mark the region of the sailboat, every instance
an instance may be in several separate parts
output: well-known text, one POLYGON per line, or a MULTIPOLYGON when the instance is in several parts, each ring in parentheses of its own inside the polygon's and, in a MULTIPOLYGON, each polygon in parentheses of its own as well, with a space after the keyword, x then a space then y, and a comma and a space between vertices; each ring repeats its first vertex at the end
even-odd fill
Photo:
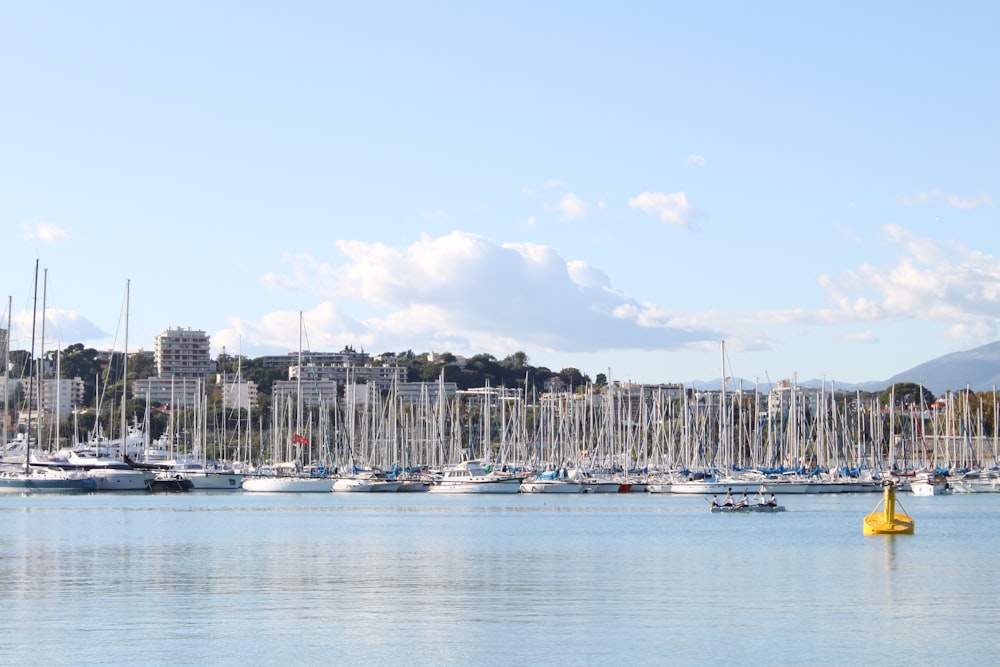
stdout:
MULTIPOLYGON (((249 492, 266 492, 315 493, 332 491, 333 479, 325 475, 325 469, 307 473, 303 471, 300 461, 297 457, 295 460, 278 464, 265 471, 260 471, 256 474, 244 477, 242 489, 249 492)), ((311 446, 310 440, 302 435, 302 417, 303 397, 301 388, 302 374, 302 333, 303 321, 301 311, 299 317, 299 340, 296 407, 296 425, 289 444, 289 449, 299 451, 299 445, 311 446)))
POLYGON ((130 295, 130 281, 126 281, 125 302, 125 331, 122 374, 123 386, 120 419, 121 439, 117 442, 105 439, 107 455, 101 456, 102 443, 99 439, 96 454, 83 450, 71 453, 69 462, 85 470, 90 477, 96 480, 98 491, 146 491, 156 476, 154 472, 135 468, 128 463, 129 442, 137 443, 141 436, 137 425, 131 430, 127 424, 128 330, 130 295))
MULTIPOLYGON (((77 472, 70 472, 56 468, 31 466, 31 448, 30 435, 25 433, 25 455, 22 464, 16 467, 0 470, 0 493, 75 492, 96 490, 96 482, 85 475, 77 472)), ((32 403, 34 399, 39 414, 35 417, 36 434, 36 446, 41 440, 41 412, 43 408, 41 386, 41 377, 35 378, 35 333, 37 309, 38 261, 36 260, 34 284, 34 304, 32 318, 32 338, 31 361, 29 368, 29 390, 27 399, 28 427, 30 432, 32 417, 32 403)), ((6 375, 8 363, 8 351, 4 350, 4 371, 6 375)), ((8 341, 10 328, 10 312, 8 318, 8 341)))

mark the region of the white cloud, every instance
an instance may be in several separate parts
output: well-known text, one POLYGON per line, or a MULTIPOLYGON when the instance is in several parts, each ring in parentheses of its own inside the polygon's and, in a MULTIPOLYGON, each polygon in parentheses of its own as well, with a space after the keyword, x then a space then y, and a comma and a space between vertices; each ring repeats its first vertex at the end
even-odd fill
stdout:
POLYGON ((676 225, 683 228, 690 228, 701 216, 700 212, 689 203, 684 192, 666 194, 660 193, 651 193, 647 191, 635 197, 629 201, 629 207, 657 217, 664 222, 676 225))
POLYGON ((908 206, 930 205, 943 206, 949 208, 969 210, 994 206, 994 199, 986 193, 970 196, 962 196, 947 194, 940 190, 936 189, 930 191, 920 192, 913 194, 899 194, 898 201, 901 205, 908 206))
POLYGON ((700 155, 696 154, 690 154, 684 158, 685 162, 701 167, 706 167, 708 163, 706 158, 700 155))
POLYGON ((317 260, 307 253, 301 253, 295 254, 285 253, 281 256, 283 262, 291 265, 292 276, 274 273, 265 274, 258 279, 261 284, 270 289, 296 290, 310 288, 313 292, 317 287, 317 274, 321 277, 330 275, 330 268, 317 260))
POLYGON ((37 222, 34 223, 22 222, 22 236, 25 240, 34 241, 36 240, 51 245, 70 239, 70 235, 68 231, 52 224, 37 222))
POLYGON ((555 205, 555 209, 561 213, 564 220, 571 220, 584 217, 590 214, 590 206, 579 197, 573 193, 565 193, 559 202, 555 205))
MULTIPOLYGON (((108 335, 82 314, 74 310, 61 309, 48 306, 44 312, 45 328, 45 343, 47 350, 83 341, 93 341, 106 338, 108 335)), ((11 322, 11 349, 30 348, 33 313, 28 309, 12 315, 11 322)), ((40 321, 38 331, 41 332, 40 321)), ((6 320, 2 324, 6 326, 6 320)))
POLYGON ((887 225, 883 229, 887 244, 899 251, 891 263, 884 265, 863 264, 835 278, 820 274, 818 283, 828 294, 830 307, 817 309, 791 309, 762 312, 747 316, 752 323, 831 325, 883 321, 916 321, 935 322, 945 326, 944 335, 982 341, 1000 337, 1000 324, 995 316, 1000 310, 1000 259, 958 244, 947 244, 931 238, 921 237, 897 225, 887 225))
MULTIPOLYGON (((604 272, 581 261, 567 261, 550 247, 527 243, 499 244, 482 236, 458 231, 442 237, 425 236, 406 247, 347 240, 335 244, 343 261, 337 264, 298 254, 284 259, 291 267, 289 275, 269 274, 261 281, 274 287, 298 290, 307 287, 323 301, 305 316, 309 331, 321 331, 327 347, 352 343, 371 350, 430 349, 464 352, 489 351, 496 354, 524 349, 582 352, 616 349, 673 349, 698 340, 718 340, 717 332, 702 332, 675 322, 674 315, 640 302, 612 288, 612 281, 604 272), (356 320, 340 309, 351 301, 368 314, 356 320)), ((227 331, 213 334, 213 342, 230 346, 241 339, 247 344, 286 344, 296 340, 297 312, 281 312, 268 315, 256 323, 234 320, 227 331)), ((320 347, 314 335, 311 345, 320 347)))
POLYGON ((835 227, 835 231, 839 234, 841 238, 850 243, 857 245, 861 245, 863 241, 860 235, 859 235, 851 229, 842 225, 838 224, 835 227))

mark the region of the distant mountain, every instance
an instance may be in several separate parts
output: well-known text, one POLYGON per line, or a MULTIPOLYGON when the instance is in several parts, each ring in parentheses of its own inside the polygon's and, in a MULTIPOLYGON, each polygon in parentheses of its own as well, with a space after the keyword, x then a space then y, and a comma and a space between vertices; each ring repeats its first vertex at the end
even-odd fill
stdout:
MULTIPOLYGON (((938 397, 949 391, 959 391, 967 387, 976 392, 991 391, 994 386, 1000 387, 1000 340, 969 350, 951 353, 926 362, 881 381, 868 381, 854 384, 825 382, 825 386, 840 391, 855 391, 878 392, 896 383, 910 382, 922 385, 938 397)), ((718 378, 710 381, 688 383, 685 385, 702 391, 719 391, 722 382, 718 378)), ((754 382, 731 377, 727 384, 727 391, 734 391, 742 384, 743 392, 754 391, 754 382)), ((797 382, 799 387, 818 388, 824 385, 824 381, 816 379, 797 382)), ((766 394, 772 387, 773 383, 759 383, 758 390, 766 394)))
POLYGON ((885 386, 900 382, 911 382, 920 384, 939 396, 950 390, 961 390, 967 387, 974 391, 990 391, 995 386, 1000 386, 1000 340, 970 350, 951 353, 926 362, 891 377, 885 382, 885 386))

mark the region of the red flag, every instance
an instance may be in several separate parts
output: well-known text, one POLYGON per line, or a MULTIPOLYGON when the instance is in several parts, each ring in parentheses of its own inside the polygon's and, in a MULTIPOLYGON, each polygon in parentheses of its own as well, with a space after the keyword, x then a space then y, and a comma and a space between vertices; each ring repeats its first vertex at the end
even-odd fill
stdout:
POLYGON ((297 444, 301 444, 310 445, 309 440, 302 436, 297 433, 293 435, 293 443, 297 444))

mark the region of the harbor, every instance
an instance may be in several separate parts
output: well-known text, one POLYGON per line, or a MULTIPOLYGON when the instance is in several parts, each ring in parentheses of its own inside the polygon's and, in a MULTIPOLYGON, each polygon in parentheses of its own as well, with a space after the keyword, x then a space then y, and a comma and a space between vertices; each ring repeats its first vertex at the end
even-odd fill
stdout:
POLYGON ((993 494, 907 497, 905 506, 920 524, 915 536, 863 536, 859 525, 878 497, 870 494, 803 495, 778 498, 787 511, 774 514, 711 515, 705 497, 645 495, 241 494, 192 491, 184 494, 85 494, 0 497, 0 606, 0 651, 6 664, 105 665, 153 664, 238 666, 283 661, 301 666, 402 661, 414 665, 600 664, 621 659, 637 665, 688 664, 845 664, 858 656, 845 637, 881 655, 905 655, 909 665, 979 665, 992 651, 992 629, 1000 604, 983 580, 998 546, 1000 496, 993 494))

